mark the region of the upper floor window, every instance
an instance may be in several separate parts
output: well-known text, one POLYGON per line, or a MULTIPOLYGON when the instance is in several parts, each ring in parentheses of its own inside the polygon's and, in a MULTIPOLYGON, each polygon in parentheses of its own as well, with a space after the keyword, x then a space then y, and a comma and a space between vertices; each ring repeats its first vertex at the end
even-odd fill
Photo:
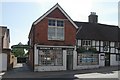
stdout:
POLYGON ((103 44, 103 46, 109 46, 109 42, 108 41, 104 41, 103 44))
POLYGON ((120 47, 120 43, 119 42, 115 42, 115 48, 119 48, 120 47))
POLYGON ((91 41, 89 40, 83 40, 82 43, 83 46, 91 46, 91 41))
POLYGON ((64 40, 64 21, 63 20, 59 20, 49 19, 48 22, 48 40, 64 40))
POLYGON ((104 41, 103 44, 103 49, 104 51, 108 51, 109 43, 108 41, 104 41))

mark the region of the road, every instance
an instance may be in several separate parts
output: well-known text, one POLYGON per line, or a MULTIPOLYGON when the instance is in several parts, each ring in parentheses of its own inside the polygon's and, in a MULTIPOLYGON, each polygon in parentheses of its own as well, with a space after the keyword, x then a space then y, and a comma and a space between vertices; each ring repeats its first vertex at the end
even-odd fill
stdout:
POLYGON ((13 79, 16 80, 20 80, 18 79, 25 80, 23 79, 28 80, 35 80, 39 79, 37 80, 43 79, 41 80, 46 79, 44 80, 52 78, 50 79, 54 80, 53 79, 57 80, 56 79, 58 80, 65 79, 72 80, 70 79, 74 80, 72 79, 77 80, 97 80, 95 79, 100 80, 118 80, 119 77, 120 79, 120 71, 118 70, 118 66, 112 67, 106 67, 95 69, 80 70, 64 71, 55 71, 49 72, 51 71, 47 72, 34 72, 30 71, 28 67, 24 64, 20 65, 22 64, 18 64, 12 71, 9 71, 4 74, 3 74, 2 78, 3 78, 2 80, 10 79, 13 80, 13 79))

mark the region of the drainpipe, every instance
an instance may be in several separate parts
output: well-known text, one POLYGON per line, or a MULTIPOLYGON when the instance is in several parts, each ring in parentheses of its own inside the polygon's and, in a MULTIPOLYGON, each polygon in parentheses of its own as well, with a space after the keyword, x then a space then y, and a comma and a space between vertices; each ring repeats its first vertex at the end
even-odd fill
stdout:
POLYGON ((35 49, 34 51, 35 39, 35 25, 34 24, 32 25, 33 29, 33 72, 34 70, 34 53, 35 49))

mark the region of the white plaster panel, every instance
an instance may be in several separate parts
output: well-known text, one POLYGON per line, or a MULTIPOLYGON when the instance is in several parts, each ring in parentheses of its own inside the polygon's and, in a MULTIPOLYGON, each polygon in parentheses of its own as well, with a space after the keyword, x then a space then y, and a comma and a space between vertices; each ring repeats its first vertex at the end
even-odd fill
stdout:
POLYGON ((0 53, 2 53, 2 37, 0 35, 0 53))
POLYGON ((103 47, 101 47, 100 50, 100 52, 103 52, 103 47))
POLYGON ((100 53, 99 56, 99 65, 101 66, 105 66, 105 61, 104 57, 105 57, 105 53, 100 53), (102 54, 103 56, 101 56, 102 54), (103 57, 103 58, 102 59, 102 57, 103 57))
POLYGON ((38 65, 38 49, 36 48, 36 44, 34 47, 34 64, 37 65, 38 65))
POLYGON ((110 65, 113 66, 118 65, 118 62, 120 61, 116 61, 116 54, 111 54, 110 57, 110 65))
POLYGON ((99 51, 99 47, 96 47, 97 51, 99 51))
POLYGON ((92 41, 92 46, 95 46, 95 40, 92 41))
POLYGON ((101 46, 103 46, 103 41, 101 41, 101 46))
POLYGON ((116 53, 118 53, 118 49, 116 49, 116 53))
POLYGON ((73 56, 73 69, 76 69, 77 65, 77 53, 78 52, 74 51, 73 56))
POLYGON ((115 53, 115 48, 111 48, 111 52, 109 53, 115 53))
POLYGON ((7 71, 7 54, 3 53, 1 53, 0 56, 0 72, 3 71, 7 71))
POLYGON ((114 47, 114 44, 116 43, 112 42, 110 44, 111 47, 114 47))
POLYGON ((81 44, 81 40, 78 40, 78 41, 77 45, 80 46, 81 44))
POLYGON ((99 41, 96 41, 96 46, 99 46, 99 41))

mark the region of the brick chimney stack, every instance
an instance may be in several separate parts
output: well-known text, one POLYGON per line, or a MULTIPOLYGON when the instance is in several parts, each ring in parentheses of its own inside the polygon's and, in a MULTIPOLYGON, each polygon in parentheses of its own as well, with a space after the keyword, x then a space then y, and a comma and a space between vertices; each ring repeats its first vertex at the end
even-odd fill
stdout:
POLYGON ((88 17, 90 18, 88 18, 90 23, 97 23, 98 21, 98 15, 96 15, 96 12, 91 12, 91 13, 88 17))

